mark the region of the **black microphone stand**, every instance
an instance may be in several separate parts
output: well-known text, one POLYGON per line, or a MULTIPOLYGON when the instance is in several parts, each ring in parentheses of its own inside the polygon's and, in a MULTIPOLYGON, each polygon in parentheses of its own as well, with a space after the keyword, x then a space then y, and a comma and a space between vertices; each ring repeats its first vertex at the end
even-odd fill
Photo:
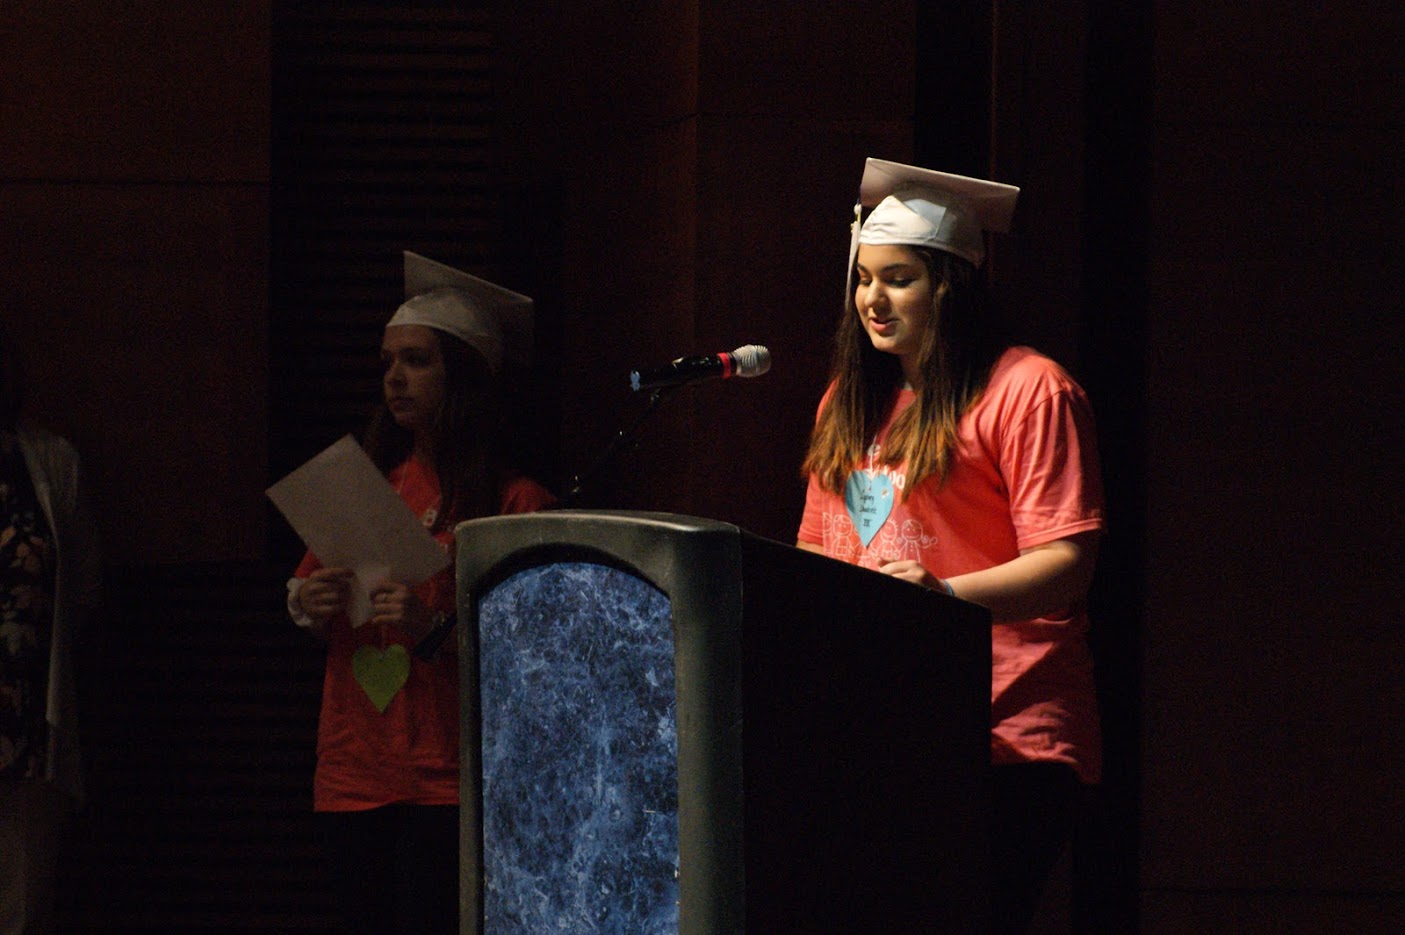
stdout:
POLYGON ((645 421, 658 407, 664 397, 684 384, 659 386, 651 392, 645 407, 625 428, 618 431, 595 462, 582 474, 573 476, 570 489, 551 509, 568 509, 575 505, 586 488, 613 459, 632 444, 634 437, 645 421))

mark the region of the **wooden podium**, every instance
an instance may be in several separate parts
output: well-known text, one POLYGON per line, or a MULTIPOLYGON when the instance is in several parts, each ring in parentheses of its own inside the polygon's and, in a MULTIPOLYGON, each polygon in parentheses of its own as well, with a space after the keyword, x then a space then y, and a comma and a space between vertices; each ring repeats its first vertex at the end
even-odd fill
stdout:
POLYGON ((748 534, 730 524, 666 514, 560 511, 470 521, 456 530, 462 718, 461 932, 491 935, 546 932, 728 933, 981 931, 988 917, 985 774, 989 758, 990 617, 984 609, 916 586, 748 534))

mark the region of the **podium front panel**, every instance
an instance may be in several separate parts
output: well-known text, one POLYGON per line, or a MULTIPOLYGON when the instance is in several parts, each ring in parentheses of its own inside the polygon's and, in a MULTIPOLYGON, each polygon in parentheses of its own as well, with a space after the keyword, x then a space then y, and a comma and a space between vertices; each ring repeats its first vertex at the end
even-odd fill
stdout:
POLYGON ((469 521, 457 528, 461 697, 461 920, 470 935, 560 931, 686 935, 747 932, 980 931, 988 925, 985 777, 989 754, 990 618, 985 610, 935 592, 748 534, 728 524, 667 514, 563 511, 469 521))
POLYGON ((678 788, 672 624, 669 598, 648 582, 615 568, 587 562, 558 562, 519 571, 484 595, 478 611, 479 679, 482 719, 483 929, 493 935, 588 931, 672 935, 678 931, 678 788))

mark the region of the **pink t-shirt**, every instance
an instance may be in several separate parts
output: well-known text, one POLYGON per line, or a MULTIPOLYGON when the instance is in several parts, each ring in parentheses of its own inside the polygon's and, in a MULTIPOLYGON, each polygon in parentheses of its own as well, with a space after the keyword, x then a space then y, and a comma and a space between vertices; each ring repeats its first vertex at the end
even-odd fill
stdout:
MULTIPOLYGON (((397 803, 432 805, 458 804, 459 784, 459 704, 457 656, 443 651, 427 662, 412 656, 413 640, 396 629, 367 623, 354 630, 343 616, 330 622, 314 781, 314 808, 318 811, 356 811, 397 803), (403 647, 410 663, 407 677, 381 712, 357 676, 353 657, 365 646, 383 655, 369 664, 385 664, 385 652, 393 645, 403 647)), ((413 458, 391 471, 387 479, 414 513, 431 525, 440 500, 437 476, 413 458)), ((529 479, 517 476, 502 485, 501 514, 531 512, 552 503, 551 493, 529 479)), ((413 589, 431 611, 452 613, 457 605, 453 565, 413 589)), ((303 579, 322 565, 310 552, 298 567, 295 576, 303 579)), ((434 533, 435 540, 452 555, 452 530, 434 533)))
MULTIPOLYGON (((994 367, 986 390, 958 424, 960 446, 943 486, 929 478, 902 500, 906 466, 883 466, 880 455, 893 419, 916 399, 912 391, 900 391, 892 415, 847 483, 844 497, 833 494, 811 477, 798 538, 836 559, 870 568, 901 559, 914 559, 939 578, 947 578, 999 565, 1018 557, 1020 550, 1104 527, 1102 490, 1091 409, 1081 388, 1057 364, 1027 347, 1007 349, 994 367)), ((1071 763, 1085 782, 1097 782, 1102 766, 1086 608, 1080 603, 1044 618, 996 622, 992 629, 992 760, 997 763, 1051 761, 1071 763)))

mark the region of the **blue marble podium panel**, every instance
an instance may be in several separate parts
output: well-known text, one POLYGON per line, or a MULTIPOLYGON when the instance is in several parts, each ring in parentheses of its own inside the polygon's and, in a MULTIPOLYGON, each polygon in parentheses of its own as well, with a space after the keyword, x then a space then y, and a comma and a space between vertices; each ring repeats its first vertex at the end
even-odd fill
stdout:
POLYGON ((479 604, 480 686, 482 705, 484 935, 563 933, 675 934, 678 929, 678 796, 673 644, 669 598, 646 581, 610 567, 586 562, 535 566, 508 579, 482 597, 479 604))

